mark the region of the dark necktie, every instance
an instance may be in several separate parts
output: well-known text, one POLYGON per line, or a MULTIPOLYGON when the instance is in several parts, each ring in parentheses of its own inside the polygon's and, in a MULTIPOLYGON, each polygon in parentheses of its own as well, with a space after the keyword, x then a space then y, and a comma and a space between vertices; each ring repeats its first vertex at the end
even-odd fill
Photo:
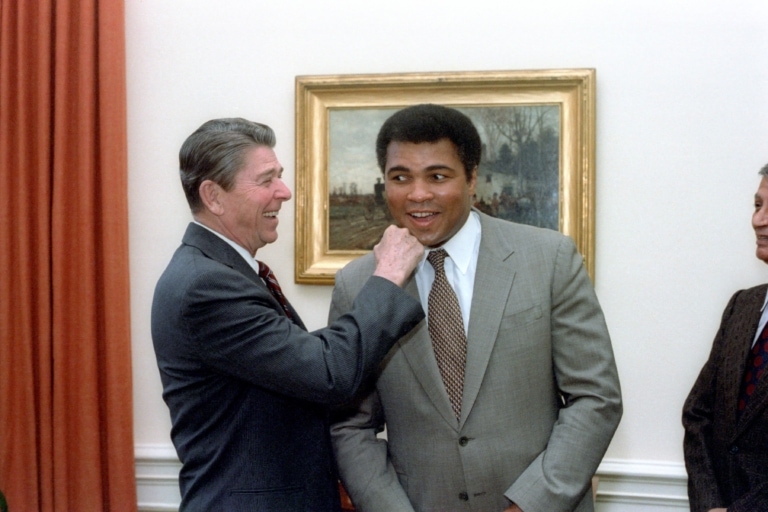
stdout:
POLYGON ((444 260, 448 254, 442 248, 429 252, 427 259, 435 270, 435 278, 428 297, 428 327, 439 370, 456 418, 460 419, 464 376, 466 360, 466 347, 467 343, 461 311, 457 297, 447 280, 444 268, 444 260))
POLYGON ((744 410, 749 400, 756 388, 757 384, 763 373, 768 361, 768 325, 766 325, 760 336, 756 341, 748 357, 741 393, 738 405, 738 409, 740 412, 744 410))
POLYGON ((276 278, 275 275, 267 265, 260 261, 259 262, 259 275, 265 282, 269 290, 282 307, 288 317, 292 319, 293 318, 286 299, 276 278))

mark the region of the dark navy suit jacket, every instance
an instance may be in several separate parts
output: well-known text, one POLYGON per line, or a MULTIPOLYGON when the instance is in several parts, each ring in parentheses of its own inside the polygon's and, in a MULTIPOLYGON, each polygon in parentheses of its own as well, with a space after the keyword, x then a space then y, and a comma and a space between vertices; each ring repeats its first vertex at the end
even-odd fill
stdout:
POLYGON ((183 466, 180 473, 181 510, 208 511, 336 511, 340 509, 336 473, 329 437, 328 408, 351 399, 363 380, 397 340, 423 319, 424 313, 418 301, 388 280, 373 277, 361 292, 353 311, 327 328, 308 333, 294 309, 292 322, 248 263, 230 245, 202 227, 191 222, 180 246, 157 284, 152 307, 152 336, 166 400, 172 419, 171 437, 183 466))
POLYGON ((768 511, 768 374, 762 377, 746 408, 739 414, 737 405, 748 356, 758 325, 768 285, 763 285, 738 292, 731 298, 723 314, 720 328, 714 341, 710 355, 684 405, 683 422, 685 429, 684 449, 686 465, 689 477, 688 488, 691 511, 698 512, 726 506, 729 512, 768 511))

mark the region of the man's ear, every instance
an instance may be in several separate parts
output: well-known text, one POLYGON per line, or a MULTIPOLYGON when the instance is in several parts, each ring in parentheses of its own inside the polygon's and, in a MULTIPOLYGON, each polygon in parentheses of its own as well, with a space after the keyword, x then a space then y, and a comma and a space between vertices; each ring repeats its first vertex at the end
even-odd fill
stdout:
POLYGON ((478 173, 478 168, 479 167, 475 166, 470 175, 468 182, 469 187, 470 191, 470 195, 475 195, 475 191, 477 183, 478 173))
POLYGON ((218 216, 224 214, 224 206, 222 202, 223 189, 216 183, 210 180, 204 180, 199 187, 199 194, 204 207, 213 214, 218 216))

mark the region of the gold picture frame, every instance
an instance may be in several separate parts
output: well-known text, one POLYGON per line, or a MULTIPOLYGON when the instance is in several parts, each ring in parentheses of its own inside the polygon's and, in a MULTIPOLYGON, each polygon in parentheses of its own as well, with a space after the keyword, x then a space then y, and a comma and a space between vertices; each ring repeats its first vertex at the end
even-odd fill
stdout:
MULTIPOLYGON (((330 197, 339 195, 363 197, 358 187, 332 186, 331 156, 354 146, 358 131, 377 132, 382 122, 365 122, 370 117, 383 119, 399 108, 421 103, 434 103, 481 112, 532 112, 541 119, 546 112, 557 112, 555 120, 548 121, 556 127, 557 162, 552 173, 558 175, 551 194, 556 196, 557 229, 573 238, 590 274, 594 280, 595 112, 595 69, 557 69, 551 70, 296 76, 296 243, 295 282, 303 284, 333 284, 335 273, 353 259, 367 253, 369 249, 331 246, 330 197), (345 128, 357 126, 346 134, 330 136, 335 125, 345 128), (330 120, 351 116, 356 124, 330 120)), ((374 142, 354 150, 368 152, 370 161, 364 165, 381 178, 376 162, 374 142)), ((368 193, 360 203, 368 202, 368 210, 359 205, 357 211, 370 211, 374 193, 368 193)), ((371 217, 382 223, 385 214, 373 212, 371 217)))

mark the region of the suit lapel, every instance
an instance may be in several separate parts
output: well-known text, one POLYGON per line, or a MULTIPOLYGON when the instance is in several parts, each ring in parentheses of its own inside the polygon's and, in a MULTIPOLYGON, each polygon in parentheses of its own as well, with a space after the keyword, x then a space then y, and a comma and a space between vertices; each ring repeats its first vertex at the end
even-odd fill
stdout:
MULTIPOLYGON (((426 321, 423 321, 407 335, 399 340, 400 347, 417 380, 433 403, 436 409, 446 422, 454 428, 458 428, 457 422, 454 414, 437 365, 426 321)), ((415 279, 411 278, 405 287, 406 291, 419 300, 418 288, 415 279)))
MULTIPOLYGON (((476 271, 468 334, 467 358, 465 371, 461 418, 457 423, 437 365, 427 325, 424 321, 400 341, 401 349, 420 384, 446 422, 454 428, 461 428, 470 412, 479 392, 497 336, 502 317, 514 279, 516 268, 508 259, 513 252, 512 242, 501 237, 498 231, 488 217, 480 213, 481 229, 481 240, 476 271)), ((411 279, 405 288, 415 298, 419 299, 418 289, 415 280, 411 279)))
POLYGON ((751 421, 762 415, 763 411, 768 407, 768 375, 763 375, 757 386, 746 407, 742 413, 736 427, 735 437, 744 432, 751 421))
MULTIPOLYGON (((208 257, 239 272, 259 287, 264 290, 274 303, 276 310, 283 312, 282 307, 271 293, 257 273, 244 259, 241 255, 226 242, 205 228, 193 222, 189 225, 182 240, 185 244, 195 247, 208 257)), ((287 299, 286 299, 295 323, 306 330, 304 325, 299 315, 287 299)))
POLYGON ((467 343, 467 356, 462 403, 461 426, 465 422, 478 395, 497 337, 502 318, 515 277, 516 267, 509 259, 513 252, 511 241, 503 239, 489 222, 481 215, 482 235, 476 270, 467 343))
POLYGON ((197 248, 209 258, 236 270, 257 284, 266 287, 252 267, 226 242, 205 228, 194 223, 190 223, 183 238, 183 243, 197 248))
MULTIPOLYGON (((760 307, 762 307, 766 291, 765 287, 760 287, 750 298, 744 309, 746 314, 751 316, 751 329, 745 333, 738 343, 734 343, 734 351, 733 356, 737 364, 726 365, 736 373, 727 375, 726 379, 730 386, 726 398, 729 403, 737 404, 740 396, 743 378, 746 371, 746 363, 751 349, 752 341, 756 333, 761 315, 760 307)), ((737 408, 735 412, 738 419, 735 424, 734 438, 738 437, 755 417, 759 416, 768 405, 768 375, 763 375, 743 412, 739 415, 737 408)))

